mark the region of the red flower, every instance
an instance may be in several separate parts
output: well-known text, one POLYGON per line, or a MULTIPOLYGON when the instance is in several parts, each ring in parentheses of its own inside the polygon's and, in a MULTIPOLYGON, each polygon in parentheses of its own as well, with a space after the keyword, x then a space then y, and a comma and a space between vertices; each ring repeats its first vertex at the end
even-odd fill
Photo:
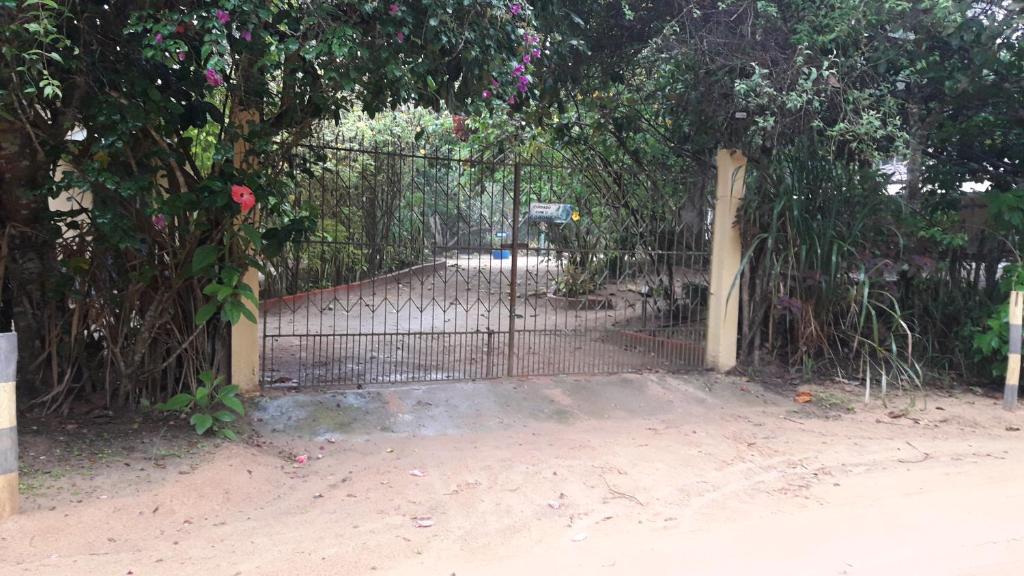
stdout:
POLYGON ((240 206, 243 214, 247 213, 255 206, 256 202, 253 191, 249 187, 242 185, 231 185, 231 194, 232 200, 240 206))

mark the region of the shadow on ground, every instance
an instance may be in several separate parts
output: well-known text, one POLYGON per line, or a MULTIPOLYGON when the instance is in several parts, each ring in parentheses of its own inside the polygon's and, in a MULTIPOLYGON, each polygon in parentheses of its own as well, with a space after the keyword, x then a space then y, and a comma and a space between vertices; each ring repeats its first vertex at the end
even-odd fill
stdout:
POLYGON ((253 417, 257 431, 266 434, 281 434, 319 439, 341 435, 367 435, 383 433, 418 436, 432 436, 493 431, 525 426, 536 423, 570 423, 578 421, 629 418, 646 418, 686 412, 687 407, 707 409, 708 405, 721 403, 722 398, 710 393, 719 377, 696 373, 685 377, 666 374, 581 376, 522 380, 452 383, 397 387, 381 390, 361 390, 332 392, 284 393, 262 398, 254 406, 253 417))

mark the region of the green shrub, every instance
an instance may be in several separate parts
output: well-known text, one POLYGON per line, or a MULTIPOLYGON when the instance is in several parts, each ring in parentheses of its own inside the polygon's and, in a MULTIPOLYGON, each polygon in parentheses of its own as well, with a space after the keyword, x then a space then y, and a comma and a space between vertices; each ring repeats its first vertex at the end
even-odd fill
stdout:
POLYGON ((211 371, 205 371, 198 376, 203 385, 198 387, 194 393, 179 393, 167 401, 156 406, 157 410, 190 414, 190 423, 198 434, 202 435, 211 430, 228 440, 237 440, 237 435, 232 426, 239 416, 243 416, 245 412, 243 403, 238 396, 239 388, 234 385, 224 386, 224 376, 215 377, 211 371))

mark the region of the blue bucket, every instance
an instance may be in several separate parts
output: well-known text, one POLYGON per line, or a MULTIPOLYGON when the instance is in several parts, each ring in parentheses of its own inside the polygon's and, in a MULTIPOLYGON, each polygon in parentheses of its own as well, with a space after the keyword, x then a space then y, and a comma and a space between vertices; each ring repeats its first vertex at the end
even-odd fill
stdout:
POLYGON ((511 250, 492 250, 492 258, 498 260, 502 260, 511 258, 511 250))

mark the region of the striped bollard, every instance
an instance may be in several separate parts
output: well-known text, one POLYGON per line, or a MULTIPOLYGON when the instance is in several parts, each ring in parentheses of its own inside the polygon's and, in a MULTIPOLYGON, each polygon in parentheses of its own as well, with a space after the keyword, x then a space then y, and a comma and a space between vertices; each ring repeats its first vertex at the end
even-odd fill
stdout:
POLYGON ((1022 329, 1022 317, 1024 317, 1024 291, 1013 291, 1010 296, 1009 313, 1009 350, 1004 393, 1004 400, 1003 405, 1006 410, 1014 410, 1017 402, 1021 363, 1022 329))
POLYGON ((16 513, 18 508, 18 448, 16 418, 16 400, 15 391, 17 348, 17 335, 13 333, 0 333, 0 520, 16 513))

